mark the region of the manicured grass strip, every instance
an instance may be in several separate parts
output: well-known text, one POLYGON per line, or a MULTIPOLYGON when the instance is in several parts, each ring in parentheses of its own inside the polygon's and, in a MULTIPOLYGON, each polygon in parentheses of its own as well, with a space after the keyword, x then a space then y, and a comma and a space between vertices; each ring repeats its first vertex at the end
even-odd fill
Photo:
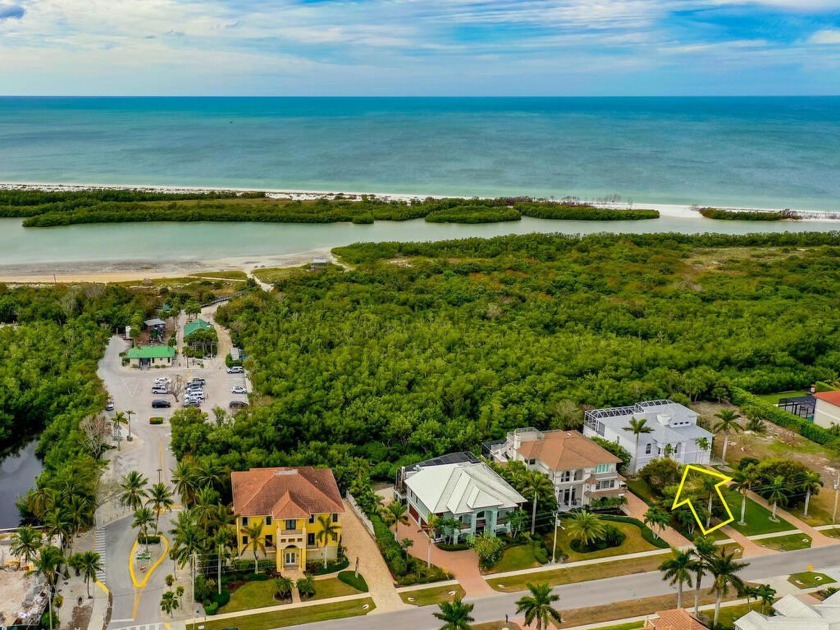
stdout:
POLYGON ((403 602, 407 604, 419 606, 426 606, 452 600, 456 596, 465 597, 465 592, 460 585, 448 585, 402 592, 399 595, 403 602), (456 594, 451 595, 452 591, 456 594))
POLYGON ((223 613, 235 612, 257 608, 279 605, 283 603, 291 603, 275 600, 274 598, 275 586, 273 580, 247 582, 232 592, 230 602, 217 611, 223 613))
POLYGON ((822 573, 808 571, 789 575, 788 581, 801 589, 817 587, 828 584, 835 583, 834 579, 822 573))
MULTIPOLYGON (((364 598, 347 601, 296 608, 289 608, 268 613, 240 616, 233 618, 214 620, 209 619, 202 624, 205 630, 221 630, 225 628, 235 627, 241 630, 265 630, 299 624, 310 623, 363 615, 367 614, 375 608, 372 598, 364 598)), ((198 624, 189 624, 187 630, 198 630, 198 624)))
POLYGON ((532 544, 524 544, 511 547, 505 550, 501 558, 492 568, 488 573, 500 573, 524 569, 540 567, 541 563, 536 560, 532 544))
MULTIPOLYGON (((571 547, 571 540, 566 529, 557 528, 557 556, 566 555, 566 562, 572 562, 595 559, 656 550, 657 546, 646 540, 641 528, 645 526, 635 519, 609 516, 603 518, 607 523, 622 532, 625 536, 625 540, 620 546, 584 553, 576 551, 571 547)), ((543 536, 543 541, 550 554, 554 540, 552 533, 548 533, 543 536)), ((513 569, 499 569, 497 565, 492 572, 497 573, 513 569)), ((660 549, 668 549, 668 544, 660 543, 660 549)), ((648 535, 650 540, 654 540, 653 533, 649 531, 648 535)))
POLYGON ((655 571, 667 556, 666 552, 648 557, 635 558, 613 562, 607 562, 567 568, 560 568, 520 575, 507 576, 488 580, 489 585, 494 589, 501 592, 513 592, 526 590, 526 583, 546 582, 553 586, 646 572, 655 571))
MULTIPOLYGON (((563 623, 558 627, 566 628, 602 622, 617 621, 629 618, 652 614, 658 611, 676 608, 676 594, 661 596, 617 602, 604 606, 598 606, 568 610, 561 608, 563 623)), ((700 601, 701 605, 711 604, 715 602, 716 597, 708 592, 707 588, 701 590, 700 601)), ((683 605, 693 612, 693 591, 683 595, 683 605)), ((624 624, 609 627, 610 629, 642 627, 641 621, 636 626, 624 624)), ((729 596, 725 597, 723 601, 729 601, 738 597, 733 591, 729 596)), ((721 607, 721 619, 725 610, 729 610, 721 607)), ((743 611, 738 617, 743 616, 743 611)), ((713 610, 708 612, 713 614, 713 610)))
POLYGON ((745 525, 739 525, 742 498, 741 494, 735 491, 727 490, 724 495, 735 519, 730 525, 737 531, 748 536, 777 532, 788 531, 796 528, 780 517, 777 523, 771 520, 772 512, 747 497, 745 515, 745 525))
POLYGON ((840 526, 828 529, 820 530, 823 535, 834 538, 840 538, 840 526))
POLYGON ((348 570, 339 572, 337 576, 336 576, 339 580, 361 592, 368 592, 369 590, 368 586, 362 574, 356 575, 355 571, 348 570))
POLYGON ((314 581, 316 593, 311 599, 313 600, 328 599, 342 596, 353 595, 367 591, 366 587, 364 591, 354 587, 335 577, 323 579, 314 581))
POLYGON ((627 488, 648 504, 651 505, 655 502, 655 493, 645 480, 639 477, 634 479, 628 479, 626 482, 627 488))
POLYGON ((789 551, 793 550, 806 549, 811 547, 811 538, 807 535, 803 533, 797 533, 784 536, 774 537, 766 539, 762 539, 755 542, 765 547, 781 551, 789 551))

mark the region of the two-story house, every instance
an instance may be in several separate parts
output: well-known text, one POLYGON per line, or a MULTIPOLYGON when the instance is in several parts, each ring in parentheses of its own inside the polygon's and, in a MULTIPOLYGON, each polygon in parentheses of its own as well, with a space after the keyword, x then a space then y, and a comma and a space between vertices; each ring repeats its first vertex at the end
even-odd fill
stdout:
POLYGON ((463 536, 476 535, 487 532, 493 535, 510 533, 508 516, 525 502, 524 498, 486 464, 481 462, 470 453, 454 453, 401 468, 395 488, 396 497, 406 500, 411 518, 421 526, 425 525, 431 513, 441 518, 453 518, 459 520, 460 526, 455 533, 456 541, 463 536))
POLYGON ((655 458, 668 457, 680 464, 708 464, 710 460, 713 434, 697 425, 697 412, 670 400, 655 400, 638 403, 632 406, 593 410, 585 412, 584 436, 599 436, 622 446, 631 454, 630 472, 635 473, 655 458), (630 429, 630 422, 634 419, 638 422, 645 420, 644 426, 651 430, 637 435, 630 429))
POLYGON ((337 559, 340 538, 341 516, 345 509, 332 470, 309 467, 295 468, 260 468, 231 473, 232 490, 239 554, 251 550, 247 528, 257 523, 263 524, 260 535, 267 557, 275 557, 277 570, 305 570, 307 562, 323 561, 325 553, 328 560, 337 559), (323 528, 322 522, 330 523, 337 531, 335 536, 318 536, 323 528))
POLYGON ((553 482, 560 511, 591 505, 593 500, 610 497, 620 497, 624 495, 624 479, 617 471, 617 465, 621 460, 577 431, 542 431, 532 428, 524 428, 508 433, 506 441, 491 445, 490 453, 495 460, 501 462, 520 461, 530 470, 536 470, 548 476, 553 482))

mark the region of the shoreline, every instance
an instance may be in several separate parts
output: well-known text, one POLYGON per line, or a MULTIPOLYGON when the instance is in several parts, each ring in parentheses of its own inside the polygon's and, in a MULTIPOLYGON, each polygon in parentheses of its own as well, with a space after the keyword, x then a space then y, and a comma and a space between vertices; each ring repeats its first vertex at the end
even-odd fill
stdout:
MULTIPOLYGON (((475 195, 471 196, 455 195, 393 193, 385 192, 376 192, 276 189, 243 187, 183 186, 163 185, 140 185, 22 182, 18 183, 0 182, 0 190, 39 190, 51 192, 79 192, 87 190, 131 190, 168 193, 199 193, 232 192, 236 193, 261 192, 272 198, 306 201, 334 198, 339 195, 349 198, 371 196, 388 201, 408 201, 428 198, 439 199, 446 198, 469 199, 473 198, 488 199, 508 195, 489 196, 475 195)), ((659 211, 662 216, 668 217, 705 219, 693 208, 702 207, 702 204, 675 204, 611 201, 579 198, 581 202, 604 208, 623 209, 650 209, 659 211)), ((790 210, 800 216, 799 221, 823 221, 840 220, 840 211, 817 210, 805 208, 796 208, 712 205, 712 207, 734 212, 748 212, 752 211, 773 212, 790 210)), ((546 199, 543 197, 534 197, 534 199, 546 199)))
MULTIPOLYGON (((169 259, 107 260, 83 262, 47 262, 0 266, 0 282, 11 284, 93 283, 119 283, 181 277, 215 271, 243 271, 250 275, 255 269, 304 266, 317 256, 333 261, 332 246, 284 254, 259 254, 217 258, 198 258, 191 260, 169 259)), ((79 184, 0 183, 0 190, 40 190, 62 192, 93 190, 117 190, 124 189, 172 193, 185 192, 265 192, 269 197, 302 200, 332 199, 339 195, 350 198, 368 195, 385 200, 407 201, 429 197, 437 198, 453 196, 415 195, 396 193, 374 193, 215 187, 93 185, 79 184)), ((730 221, 708 219, 699 214, 695 205, 627 203, 600 200, 587 202, 599 207, 616 209, 641 208, 658 210, 662 218, 676 218, 700 222, 730 223, 730 221)), ((819 211, 797 210, 801 218, 772 223, 796 223, 840 221, 840 214, 819 211)), ((715 206, 737 212, 782 210, 770 208, 735 208, 715 206)))

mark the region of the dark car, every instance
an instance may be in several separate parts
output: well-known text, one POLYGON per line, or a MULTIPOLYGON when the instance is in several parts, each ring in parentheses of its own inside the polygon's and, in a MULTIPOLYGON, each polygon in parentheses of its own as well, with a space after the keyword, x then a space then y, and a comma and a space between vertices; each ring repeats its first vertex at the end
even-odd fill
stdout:
POLYGON ((171 402, 167 400, 159 399, 154 399, 151 404, 152 408, 171 408, 171 402))
POLYGON ((231 401, 229 404, 229 408, 232 409, 242 409, 248 406, 247 402, 236 400, 235 401, 231 401))

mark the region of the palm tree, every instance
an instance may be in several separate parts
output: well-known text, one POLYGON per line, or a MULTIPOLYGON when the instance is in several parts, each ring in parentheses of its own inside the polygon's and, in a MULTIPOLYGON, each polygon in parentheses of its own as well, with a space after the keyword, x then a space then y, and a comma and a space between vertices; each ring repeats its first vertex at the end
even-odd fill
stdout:
POLYGON ((512 512, 509 517, 509 526, 512 534, 515 538, 521 530, 524 528, 527 521, 527 513, 520 508, 512 512))
MULTIPOLYGON (((445 536, 449 535, 451 544, 456 544, 461 525, 460 519, 451 516, 440 519, 440 526, 445 536)), ((510 524, 513 528, 513 523, 510 524)), ((523 511, 519 510, 517 511, 521 512, 523 511)))
POLYGON ((735 553, 728 554, 723 552, 713 555, 708 559, 708 568, 714 579, 711 591, 717 595, 713 626, 718 627, 719 616, 722 599, 725 595, 728 595, 730 587, 733 587, 740 592, 744 586, 744 582, 736 573, 750 565, 747 563, 739 562, 734 559, 735 553))
POLYGON ((282 600, 290 597, 294 585, 293 581, 289 578, 282 575, 274 579, 275 599, 282 600))
POLYGON ((633 459, 633 473, 637 472, 639 453, 639 443, 641 435, 651 433, 654 429, 647 425, 647 418, 638 419, 632 417, 628 425, 622 429, 632 433, 635 437, 635 449, 633 459))
POLYGON ((127 423, 128 439, 130 442, 131 440, 131 427, 130 425, 131 417, 137 414, 132 410, 127 410, 123 413, 125 413, 127 420, 126 425, 127 423))
POLYGON ((39 547, 38 555, 33 560, 33 568, 31 572, 35 573, 44 577, 49 587, 51 598, 54 593, 54 589, 59 573, 59 569, 65 558, 60 548, 50 545, 39 547))
POLYGON ((182 502, 188 506, 192 504, 198 487, 196 466, 192 459, 186 458, 180 461, 176 464, 176 468, 172 471, 172 479, 176 492, 180 495, 182 502))
POLYGON ((566 528, 568 536, 572 539, 578 541, 584 546, 603 538, 606 530, 605 522, 596 514, 584 511, 575 514, 569 520, 566 528))
POLYGON ((78 555, 78 564, 80 571, 84 577, 87 588, 87 593, 88 599, 92 598, 90 591, 90 582, 95 579, 96 573, 102 570, 101 555, 93 551, 86 551, 78 555))
POLYGON ((676 585, 678 590, 677 608, 682 608, 682 603, 683 589, 684 585, 692 586, 692 572, 694 569, 694 559, 690 551, 684 551, 671 547, 672 556, 661 564, 659 568, 663 573, 663 579, 668 580, 671 586, 676 585))
POLYGON ((789 489, 786 484, 785 478, 781 475, 777 475, 771 480, 766 489, 768 500, 772 502, 772 511, 771 520, 777 523, 778 519, 776 515, 777 509, 777 505, 780 503, 784 505, 787 501, 789 493, 789 489))
POLYGON ((766 606, 770 606, 774 601, 776 594, 776 590, 772 588, 769 584, 762 584, 754 589, 754 593, 757 598, 761 600, 761 612, 764 613, 766 609, 766 606))
POLYGON ((201 553, 205 550, 206 538, 203 531, 196 522, 193 514, 189 510, 178 514, 175 526, 172 531, 173 539, 170 555, 176 566, 183 566, 188 562, 192 563, 196 554, 201 553))
POLYGON ((163 612, 169 614, 171 618, 173 616, 173 612, 179 608, 179 603, 176 594, 171 591, 166 591, 162 596, 160 605, 163 612))
POLYGON ((160 482, 153 485, 149 492, 149 497, 148 501, 152 506, 155 513, 155 534, 159 534, 159 519, 162 513, 171 510, 174 504, 172 496, 172 492, 166 484, 160 482))
POLYGON ((649 508, 644 515, 644 524, 649 527, 658 539, 662 531, 670 522, 670 514, 661 508, 654 505, 649 508))
POLYGON ((23 564, 30 564, 37 554, 38 550, 42 544, 42 536, 40 532, 31 526, 25 525, 17 530, 11 537, 11 550, 12 554, 23 560, 23 564))
POLYGON ((135 510, 134 515, 134 519, 132 523, 132 528, 139 528, 143 535, 145 551, 148 553, 148 526, 155 521, 155 517, 151 509, 147 507, 142 507, 135 510))
POLYGON ((819 473, 810 470, 803 475, 800 484, 800 489, 805 491, 806 493, 803 516, 807 518, 810 500, 811 495, 818 493, 823 484, 819 473))
POLYGON ((741 517, 738 525, 746 525, 745 518, 746 502, 747 494, 755 483, 759 482, 759 473, 756 465, 750 465, 741 470, 737 470, 734 474, 732 488, 742 494, 741 509, 741 517))
POLYGON ((115 437, 117 438, 118 450, 121 450, 121 441, 120 426, 129 424, 127 418, 124 412, 120 411, 115 413, 114 417, 112 419, 114 430, 115 437))
POLYGON ((206 534, 211 524, 216 515, 217 509, 219 502, 219 495, 216 490, 208 486, 209 487, 201 487, 195 494, 193 511, 196 517, 198 524, 202 526, 206 534))
POLYGON ((65 512, 59 508, 55 508, 46 513, 42 520, 48 541, 58 536, 61 541, 61 549, 64 550, 67 545, 71 530, 71 524, 65 512))
POLYGON ((713 428, 714 434, 724 434, 724 445, 723 445, 721 458, 725 463, 728 444, 729 432, 740 432, 742 428, 737 421, 741 416, 735 410, 729 409, 725 409, 714 415, 720 420, 713 428))
POLYGON ((443 602, 439 604, 440 612, 432 613, 436 618, 444 622, 440 630, 471 630, 471 623, 475 619, 470 615, 475 605, 471 603, 463 603, 461 596, 456 596, 452 602, 443 602))
POLYGON ((90 500, 78 494, 73 494, 66 500, 65 505, 64 513, 70 527, 69 544, 69 548, 72 553, 72 544, 75 537, 83 527, 89 524, 92 513, 90 500))
POLYGON ((394 525, 394 531, 395 539, 399 541, 398 528, 399 524, 407 525, 409 521, 406 505, 398 501, 394 501, 387 506, 384 511, 382 516, 386 523, 394 525))
POLYGON ((521 493, 527 498, 532 496, 532 507, 531 524, 530 533, 534 535, 536 523, 536 516, 539 497, 544 496, 553 495, 554 487, 551 481, 544 475, 537 471, 527 471, 523 476, 520 489, 521 493))
POLYGON ((248 542, 241 552, 243 553, 249 548, 253 549, 255 564, 255 574, 258 573, 258 562, 257 551, 262 550, 265 556, 265 542, 262 533, 263 524, 261 520, 257 520, 240 529, 241 534, 248 537, 248 542))
POLYGON ((526 585, 531 594, 524 596, 516 601, 517 609, 517 614, 524 613, 526 624, 530 626, 533 621, 537 621, 537 630, 543 630, 551 620, 558 625, 562 622, 561 614, 551 605, 560 599, 558 595, 553 594, 551 586, 546 583, 531 584, 527 583, 526 585))
POLYGON ((694 563, 693 568, 695 575, 694 612, 695 616, 699 616, 699 596, 702 578, 708 571, 708 565, 709 559, 716 553, 717 549, 712 538, 700 535, 694 538, 694 548, 691 553, 694 555, 694 563))
POLYGON ((718 479, 710 475, 703 475, 699 485, 704 493, 706 493, 707 499, 706 530, 710 529, 713 513, 713 504, 714 498, 718 493, 718 484, 721 483, 718 479))
POLYGON ((136 471, 131 471, 124 476, 119 485, 120 489, 119 501, 120 505, 127 507, 134 511, 141 508, 147 496, 146 486, 149 482, 143 475, 136 471))
POLYGON ((40 487, 27 494, 26 501, 27 508, 36 518, 41 519, 50 510, 55 507, 57 499, 55 489, 44 487, 40 487))
POLYGON ((210 487, 216 489, 220 488, 220 481, 223 475, 223 471, 220 465, 208 460, 205 460, 198 463, 195 467, 197 485, 200 487, 210 487))
POLYGON ((701 451, 705 451, 709 450, 711 446, 709 439, 705 437, 695 439, 695 443, 701 451))
POLYGON ((213 546, 216 550, 217 560, 217 584, 218 592, 221 596, 222 590, 222 563, 227 561, 230 558, 232 549, 236 546, 236 536, 234 528, 227 525, 217 528, 212 540, 213 546))
POLYGON ((427 568, 430 568, 431 564, 431 549, 434 536, 439 532, 441 525, 441 518, 434 514, 430 514, 426 521, 425 525, 422 526, 423 531, 427 534, 428 539, 427 554, 427 568))
POLYGON ((330 540, 337 542, 340 534, 340 526, 332 521, 331 517, 327 515, 319 515, 318 520, 320 528, 316 536, 317 543, 323 543, 323 553, 324 567, 326 570, 327 564, 327 557, 326 548, 330 540))

